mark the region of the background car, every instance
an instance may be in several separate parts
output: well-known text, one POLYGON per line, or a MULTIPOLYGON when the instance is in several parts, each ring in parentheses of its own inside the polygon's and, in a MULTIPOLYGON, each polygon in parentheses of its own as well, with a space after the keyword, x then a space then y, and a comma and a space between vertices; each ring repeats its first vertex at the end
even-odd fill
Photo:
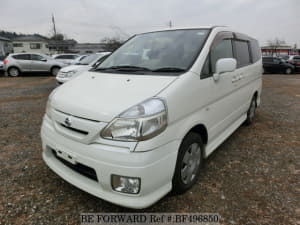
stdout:
POLYGON ((288 60, 288 63, 292 64, 295 68, 295 71, 299 72, 300 70, 300 56, 298 55, 292 55, 294 56, 290 56, 288 60))
POLYGON ((61 84, 77 76, 82 73, 82 72, 87 71, 96 66, 100 64, 104 59, 110 55, 110 52, 104 52, 100 53, 92 54, 86 57, 75 65, 71 65, 64 68, 59 71, 56 78, 58 83, 61 84))
POLYGON ((78 56, 77 58, 75 58, 71 64, 77 64, 78 63, 86 57, 89 55, 82 55, 78 56))
POLYGON ((55 54, 57 55, 53 55, 52 58, 63 63, 67 65, 71 65, 71 64, 75 62, 73 61, 81 55, 75 54, 55 54))
POLYGON ((2 60, 0 60, 0 71, 3 71, 4 69, 4 65, 2 60))
POLYGON ((65 66, 65 64, 54 59, 46 55, 37 53, 14 53, 16 54, 11 54, 7 57, 5 58, 4 63, 4 69, 10 77, 11 76, 18 76, 23 72, 49 72, 53 75, 56 76, 58 72, 61 68, 65 66))
POLYGON ((278 57, 263 57, 263 65, 264 73, 268 72, 277 73, 281 73, 290 74, 294 72, 295 68, 292 64, 288 63, 283 59, 278 57))

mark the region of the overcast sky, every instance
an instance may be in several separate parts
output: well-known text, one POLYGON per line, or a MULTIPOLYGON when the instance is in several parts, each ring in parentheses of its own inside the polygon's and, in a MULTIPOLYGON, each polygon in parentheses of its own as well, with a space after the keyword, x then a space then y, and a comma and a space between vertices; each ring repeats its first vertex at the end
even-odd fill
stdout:
POLYGON ((248 34, 258 39, 262 46, 268 40, 277 37, 283 39, 289 44, 297 43, 300 48, 300 0, 181 0, 0 0, 0 30, 5 30, 26 33, 39 33, 45 35, 49 35, 51 31, 51 14, 54 13, 56 22, 57 30, 80 42, 99 42, 103 37, 119 36, 125 38, 136 33, 165 28, 168 26, 168 21, 172 21, 174 27, 210 25, 227 25, 237 30, 248 34))

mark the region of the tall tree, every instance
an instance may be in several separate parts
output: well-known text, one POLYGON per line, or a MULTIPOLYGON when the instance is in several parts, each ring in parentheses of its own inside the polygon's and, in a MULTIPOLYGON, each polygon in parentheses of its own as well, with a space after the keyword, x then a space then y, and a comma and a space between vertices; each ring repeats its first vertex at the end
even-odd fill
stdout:
POLYGON ((277 55, 278 53, 278 51, 276 51, 280 48, 279 47, 287 43, 284 41, 286 40, 280 39, 276 37, 276 38, 272 40, 268 40, 268 46, 270 47, 272 54, 273 55, 277 55))
POLYGON ((119 47, 121 46, 124 41, 119 37, 107 37, 101 40, 101 42, 105 44, 105 51, 113 51, 119 47))

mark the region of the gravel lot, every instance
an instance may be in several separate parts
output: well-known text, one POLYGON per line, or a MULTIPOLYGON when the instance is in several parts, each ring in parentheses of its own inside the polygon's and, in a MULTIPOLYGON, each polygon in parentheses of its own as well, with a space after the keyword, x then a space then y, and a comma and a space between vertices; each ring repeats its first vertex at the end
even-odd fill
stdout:
MULTIPOLYGON (((250 127, 242 126, 228 139, 219 148, 207 161, 201 177, 197 184, 187 193, 180 196, 169 195, 150 208, 140 212, 204 212, 219 213, 222 217, 222 224, 300 224, 300 75, 263 75, 263 87, 262 106, 257 112, 255 123, 250 127)), ((41 157, 41 144, 39 132, 48 94, 56 85, 53 77, 45 76, 30 76, 13 78, 1 76, 0 81, 0 207, 0 224, 79 224, 79 214, 85 212, 131 212, 132 210, 119 207, 92 196, 80 190, 66 182, 59 177, 46 166, 41 157)))

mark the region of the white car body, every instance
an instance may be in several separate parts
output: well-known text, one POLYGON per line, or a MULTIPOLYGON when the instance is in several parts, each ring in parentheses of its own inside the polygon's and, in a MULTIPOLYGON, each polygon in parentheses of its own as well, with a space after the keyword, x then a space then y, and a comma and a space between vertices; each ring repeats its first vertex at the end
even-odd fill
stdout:
MULTIPOLYGON (((214 42, 224 34, 232 33, 231 29, 224 27, 211 27, 204 45, 190 68, 179 76, 167 76, 162 74, 157 76, 99 72, 85 72, 83 76, 79 76, 56 89, 51 95, 41 130, 43 153, 43 159, 50 168, 67 181, 81 189, 91 194, 115 204, 132 208, 144 208, 153 204, 171 191, 173 178, 180 146, 186 135, 193 129, 200 131, 204 144, 204 157, 207 157, 246 120, 248 109, 256 96, 256 106, 260 105, 262 63, 260 55, 248 65, 234 69, 236 60, 230 59, 218 60, 216 68, 223 73, 216 73, 206 78, 202 77, 201 73, 206 59, 214 42), (146 140, 136 141, 123 141, 104 138, 100 135, 104 128, 109 127, 124 111, 148 99, 160 99, 165 102, 167 115, 167 126, 160 134, 146 140), (112 188, 112 178, 114 174, 126 177, 139 178, 140 185, 138 194, 119 193, 112 188), (71 165, 85 165, 94 170, 98 180, 94 180, 73 170, 60 161, 61 157, 71 165), (71 122, 71 127, 66 127, 71 122)), ((113 53, 107 60, 115 54, 113 53)))
POLYGON ((66 65, 70 65, 74 63, 76 59, 77 58, 81 56, 77 54, 71 54, 65 53, 67 54, 58 54, 52 55, 52 58, 56 60, 65 64, 66 65))
POLYGON ((83 72, 90 70, 101 58, 111 53, 109 52, 104 52, 102 53, 97 53, 98 57, 93 61, 87 65, 72 65, 62 68, 59 72, 56 77, 57 82, 60 84, 64 83, 69 80, 74 78, 79 75, 83 72))
POLYGON ((89 55, 81 55, 79 56, 72 61, 72 64, 74 64, 78 63, 82 60, 87 56, 89 55))

